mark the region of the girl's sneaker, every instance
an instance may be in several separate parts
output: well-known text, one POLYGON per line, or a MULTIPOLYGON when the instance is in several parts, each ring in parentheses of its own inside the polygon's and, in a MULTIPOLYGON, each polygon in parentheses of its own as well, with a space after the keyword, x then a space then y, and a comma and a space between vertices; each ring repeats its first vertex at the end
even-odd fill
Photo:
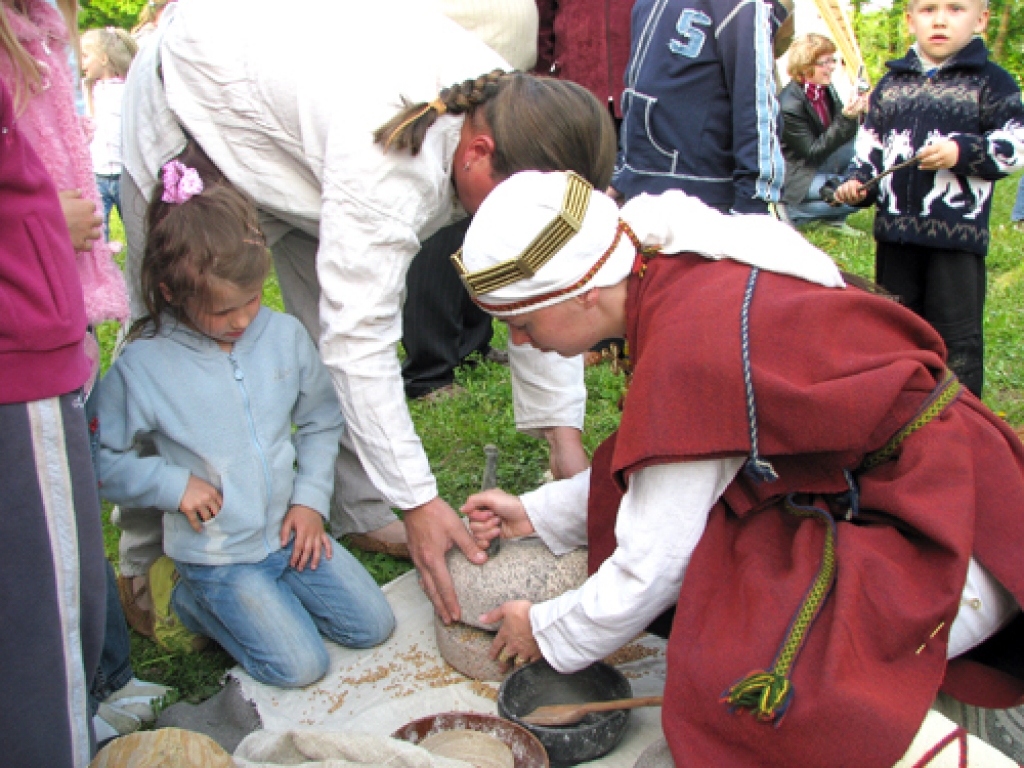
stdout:
POLYGON ((135 732, 141 727, 141 722, 138 717, 117 707, 104 703, 100 703, 92 722, 97 745, 101 745, 109 740, 135 732))
POLYGON ((175 585, 179 577, 173 561, 164 554, 151 565, 148 574, 149 588, 153 603, 154 623, 154 639, 159 646, 172 653, 183 654, 200 652, 208 645, 209 639, 188 630, 174 613, 171 607, 171 596, 175 585))
POLYGON ((173 689, 154 683, 140 680, 134 677, 126 685, 109 696, 103 703, 128 713, 145 723, 153 722, 156 718, 155 706, 162 700, 166 699, 173 689))

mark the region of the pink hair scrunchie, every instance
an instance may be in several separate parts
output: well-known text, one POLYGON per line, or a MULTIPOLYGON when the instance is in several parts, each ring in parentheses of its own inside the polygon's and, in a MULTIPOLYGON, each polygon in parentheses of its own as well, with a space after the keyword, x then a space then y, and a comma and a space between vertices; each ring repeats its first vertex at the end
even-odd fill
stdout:
POLYGON ((161 198, 163 202, 174 204, 181 204, 186 202, 194 196, 201 193, 204 188, 203 183, 198 173, 195 169, 186 166, 178 160, 170 160, 163 168, 163 179, 164 191, 161 198))

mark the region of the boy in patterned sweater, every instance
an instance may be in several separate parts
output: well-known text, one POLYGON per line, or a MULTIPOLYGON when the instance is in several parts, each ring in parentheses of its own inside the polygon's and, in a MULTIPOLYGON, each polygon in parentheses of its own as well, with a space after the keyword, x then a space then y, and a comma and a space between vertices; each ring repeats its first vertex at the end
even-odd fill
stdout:
POLYGON ((988 51, 978 35, 985 30, 989 15, 987 0, 909 0, 906 23, 917 40, 904 58, 887 63, 889 70, 874 90, 867 118, 857 138, 857 154, 835 195, 837 202, 865 206, 875 203, 876 281, 933 325, 947 344, 950 367, 970 390, 980 397, 983 383, 983 312, 986 283, 985 261, 989 240, 988 224, 994 182, 1024 166, 1024 111, 1020 90, 1011 75, 988 59, 988 51), (913 158, 917 160, 866 189, 864 185, 874 175, 913 158))

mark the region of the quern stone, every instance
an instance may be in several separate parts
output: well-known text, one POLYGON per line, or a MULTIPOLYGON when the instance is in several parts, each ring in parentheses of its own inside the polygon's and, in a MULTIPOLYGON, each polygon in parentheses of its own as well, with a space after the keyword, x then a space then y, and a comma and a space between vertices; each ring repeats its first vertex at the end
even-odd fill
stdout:
POLYGON ((489 658, 490 648, 496 633, 476 628, 460 622, 453 622, 447 627, 435 613, 434 620, 436 643, 441 657, 458 672, 472 679, 484 681, 501 682, 511 667, 489 658))
POLYGON ((511 600, 528 600, 535 603, 548 600, 581 586, 587 578, 587 548, 580 548, 561 556, 554 555, 539 538, 524 538, 503 541, 499 553, 481 566, 471 563, 456 546, 447 553, 447 563, 461 609, 463 623, 483 629, 496 630, 499 624, 486 624, 479 622, 479 616, 511 600))

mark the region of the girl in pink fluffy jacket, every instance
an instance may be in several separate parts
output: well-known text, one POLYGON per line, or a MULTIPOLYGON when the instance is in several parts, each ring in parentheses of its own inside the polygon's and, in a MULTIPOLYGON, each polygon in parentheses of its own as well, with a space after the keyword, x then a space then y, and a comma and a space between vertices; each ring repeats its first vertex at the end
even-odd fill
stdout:
MULTIPOLYGON (((77 254, 77 264, 83 290, 88 321, 91 326, 111 319, 124 320, 128 313, 124 280, 100 232, 99 201, 85 129, 74 107, 74 89, 67 61, 68 46, 72 44, 65 18, 43 0, 0 0, 0 78, 8 84, 15 97, 16 121, 45 165, 60 194, 62 206, 77 254)), ((68 5, 67 0, 60 0, 61 7, 68 5)), ((75 18, 72 10, 65 16, 75 18)))

